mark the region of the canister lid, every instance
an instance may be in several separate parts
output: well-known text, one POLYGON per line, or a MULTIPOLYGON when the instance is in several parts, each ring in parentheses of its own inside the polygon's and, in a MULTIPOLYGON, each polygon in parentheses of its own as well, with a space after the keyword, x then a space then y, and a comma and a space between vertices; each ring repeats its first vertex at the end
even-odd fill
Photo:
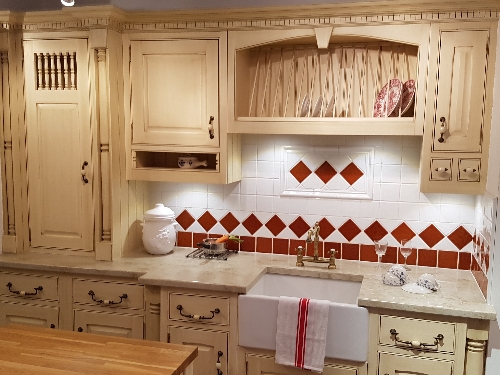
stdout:
POLYGON ((156 207, 145 212, 144 217, 144 219, 174 219, 175 217, 175 213, 170 208, 166 207, 161 203, 159 203, 154 206, 156 207))

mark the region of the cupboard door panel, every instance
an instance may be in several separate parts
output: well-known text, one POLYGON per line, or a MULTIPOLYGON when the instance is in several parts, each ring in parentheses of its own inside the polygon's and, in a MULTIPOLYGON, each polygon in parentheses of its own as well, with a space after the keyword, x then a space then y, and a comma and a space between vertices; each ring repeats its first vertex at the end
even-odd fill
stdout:
POLYGON ((227 374, 228 356, 227 350, 228 344, 228 333, 179 327, 168 327, 169 337, 169 342, 179 344, 189 345, 198 347, 198 356, 193 362, 194 371, 193 372, 194 375, 210 375, 217 374, 216 364, 218 360, 220 361, 222 374, 227 374), (222 351, 221 357, 217 354, 222 351))
POLYGON ((489 32, 485 30, 473 30, 459 31, 453 30, 451 31, 442 31, 440 35, 436 93, 437 93, 436 105, 434 147, 434 151, 452 151, 481 152, 481 139, 483 124, 483 104, 485 93, 486 72, 487 64, 487 48, 489 32), (441 138, 441 124, 443 124, 445 132, 441 138))
POLYGON ((77 331, 117 337, 143 339, 144 335, 144 320, 143 316, 133 315, 125 315, 98 312, 94 311, 86 311, 74 310, 74 330, 77 331))
POLYGON ((91 157, 91 133, 87 42, 84 38, 71 40, 39 40, 25 41, 26 85, 26 122, 27 126, 29 223, 31 247, 39 247, 91 251, 93 247, 93 219, 92 186, 90 179, 91 157))
POLYGON ((218 83, 218 40, 164 40, 162 41, 131 41, 132 115, 133 143, 194 146, 219 146, 218 83), (214 128, 214 137, 210 139, 209 128, 210 121, 214 128))
POLYGON ((0 324, 1 326, 9 324, 17 324, 35 326, 50 328, 58 328, 58 322, 59 310, 57 307, 47 306, 41 306, 35 305, 0 302, 0 324))
POLYGON ((399 355, 386 353, 379 353, 379 374, 388 375, 453 375, 453 362, 426 358, 419 358, 399 355))

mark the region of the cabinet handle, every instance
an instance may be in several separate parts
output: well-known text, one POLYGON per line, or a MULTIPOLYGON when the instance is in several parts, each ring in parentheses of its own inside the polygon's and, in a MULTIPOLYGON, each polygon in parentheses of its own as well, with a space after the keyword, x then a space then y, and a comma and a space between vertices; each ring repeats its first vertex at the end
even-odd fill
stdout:
POLYGON ((77 331, 79 332, 83 332, 83 328, 82 327, 78 327, 77 331))
POLYGON ((440 173, 444 173, 448 172, 448 168, 444 167, 437 167, 439 168, 435 168, 435 171, 440 173))
POLYGON ((214 128, 213 124, 214 118, 213 116, 210 116, 208 128, 210 139, 213 139, 214 137, 214 128))
POLYGON ((42 291, 43 289, 42 285, 34 288, 35 292, 29 292, 23 291, 11 290, 12 284, 11 282, 8 282, 6 285, 11 293, 13 293, 24 297, 25 296, 32 296, 37 295, 38 291, 42 291))
POLYGON ((202 315, 195 315, 185 314, 182 312, 183 308, 183 306, 181 305, 177 305, 177 310, 179 310, 181 316, 193 319, 201 320, 204 319, 213 319, 215 315, 220 313, 220 309, 219 308, 215 308, 213 311, 209 311, 213 314, 212 315, 211 317, 207 317, 202 315))
POLYGON ((420 342, 415 340, 413 341, 409 341, 401 340, 397 337, 399 333, 394 329, 390 329, 391 338, 392 337, 393 337, 396 343, 403 344, 410 348, 417 349, 430 349, 437 350, 438 348, 439 343, 441 343, 444 338, 443 334, 438 334, 434 339, 434 343, 431 344, 425 343, 420 342), (435 348, 431 347, 435 346, 435 348))
POLYGON ((86 172, 85 167, 89 166, 87 161, 84 161, 81 168, 81 169, 82 180, 86 185, 89 181, 86 176, 86 172))
POLYGON ((55 324, 50 324, 50 328, 53 329, 55 329, 55 324))
POLYGON ((120 300, 121 301, 117 302, 109 300, 101 300, 103 299, 98 300, 93 297, 95 297, 95 293, 91 290, 89 290, 88 295, 90 295, 93 301, 99 303, 99 304, 108 305, 118 304, 122 303, 123 299, 127 299, 128 297, 128 295, 126 294, 122 294, 120 297, 119 295, 120 300))
POLYGON ((478 171, 474 168, 470 168, 470 167, 468 168, 464 168, 463 171, 464 172, 469 174, 477 172, 478 171))
POLYGON ((220 357, 223 356, 223 352, 222 351, 218 351, 218 356, 216 364, 217 374, 218 375, 223 375, 223 372, 221 370, 221 366, 220 357))
POLYGON ((441 143, 445 142, 444 135, 446 132, 446 127, 445 123, 446 121, 445 117, 441 117, 440 120, 441 123, 440 128, 440 138, 438 138, 438 142, 441 143))

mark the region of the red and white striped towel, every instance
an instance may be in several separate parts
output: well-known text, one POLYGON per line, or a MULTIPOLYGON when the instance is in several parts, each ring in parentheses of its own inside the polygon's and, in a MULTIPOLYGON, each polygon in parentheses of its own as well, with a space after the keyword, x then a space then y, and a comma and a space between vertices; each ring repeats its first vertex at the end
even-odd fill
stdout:
POLYGON ((329 301, 290 297, 280 297, 278 307, 277 329, 276 340, 276 363, 319 372, 323 372, 325 353, 327 328, 329 311, 329 301))

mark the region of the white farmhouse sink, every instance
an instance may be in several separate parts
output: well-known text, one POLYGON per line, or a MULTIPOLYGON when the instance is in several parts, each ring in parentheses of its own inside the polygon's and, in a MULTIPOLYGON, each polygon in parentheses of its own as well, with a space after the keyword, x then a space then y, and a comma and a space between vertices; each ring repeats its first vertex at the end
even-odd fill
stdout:
POLYGON ((276 339, 277 319, 279 296, 330 300, 326 349, 326 357, 362 362, 367 361, 368 345, 368 309, 356 305, 361 285, 360 282, 274 274, 264 274, 246 294, 238 296, 239 334, 239 346, 275 350, 276 346, 276 339))

